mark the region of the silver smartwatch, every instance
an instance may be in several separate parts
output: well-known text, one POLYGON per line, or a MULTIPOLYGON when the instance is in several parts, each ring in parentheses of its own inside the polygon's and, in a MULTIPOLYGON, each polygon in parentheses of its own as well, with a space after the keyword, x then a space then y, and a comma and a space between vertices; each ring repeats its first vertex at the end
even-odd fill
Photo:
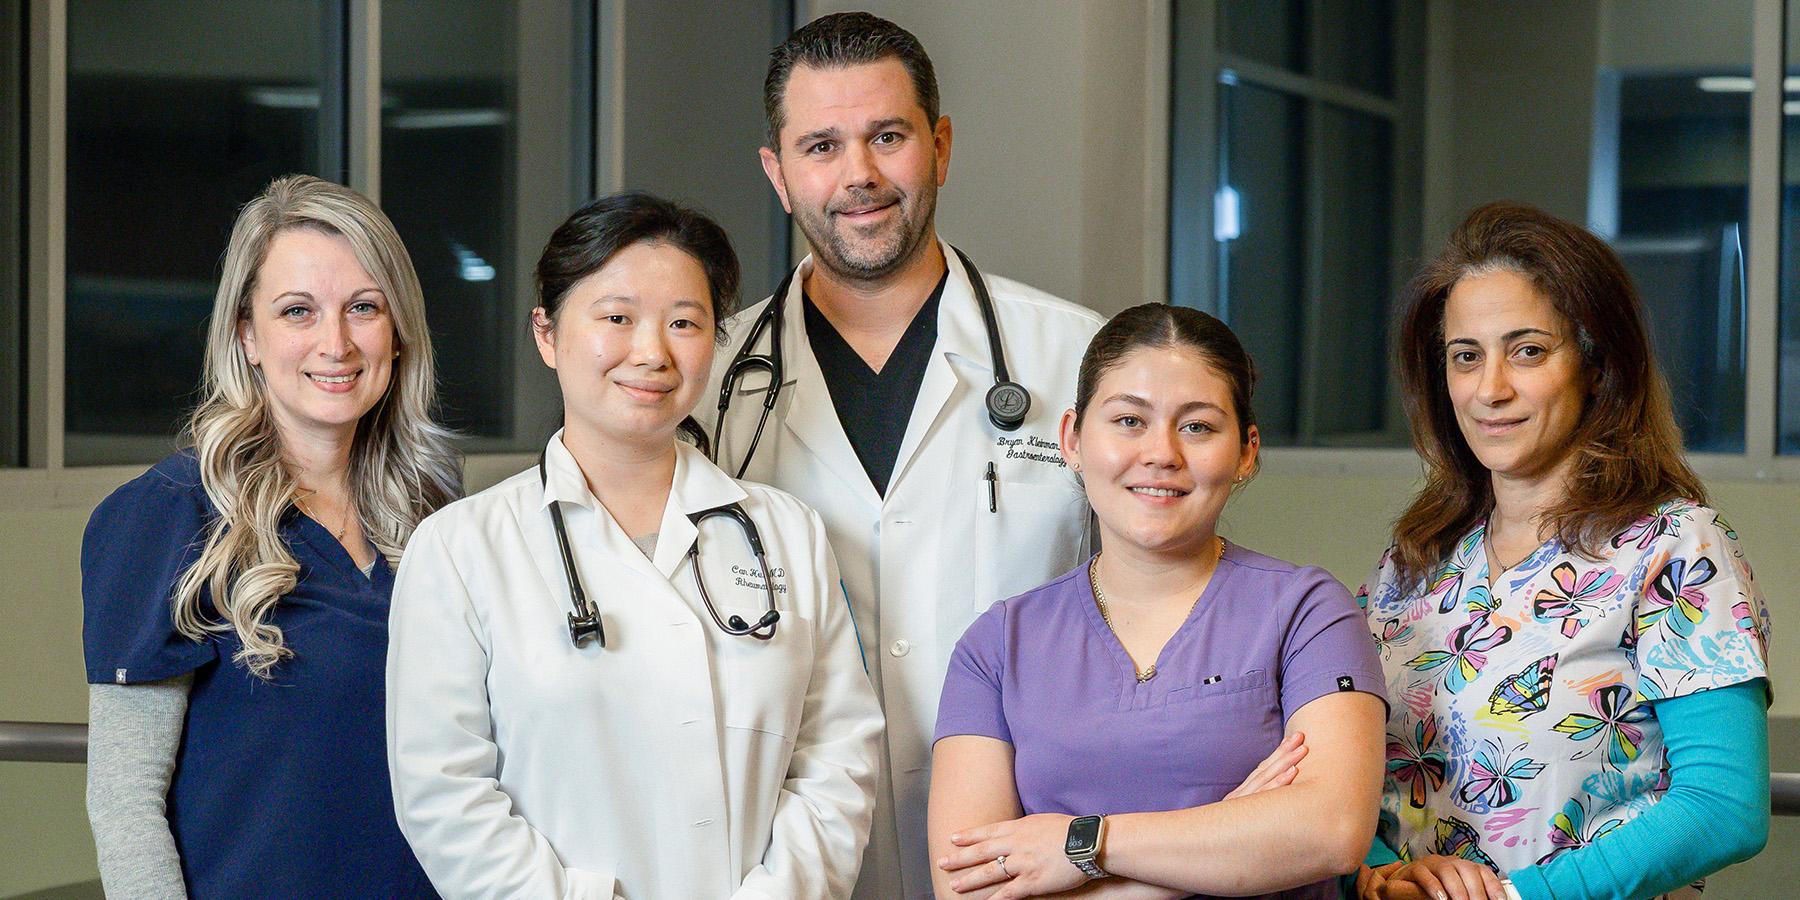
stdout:
POLYGON ((1104 816, 1089 815, 1075 818, 1070 822, 1064 847, 1066 858, 1089 878, 1102 878, 1108 875, 1096 862, 1102 850, 1106 828, 1104 816))

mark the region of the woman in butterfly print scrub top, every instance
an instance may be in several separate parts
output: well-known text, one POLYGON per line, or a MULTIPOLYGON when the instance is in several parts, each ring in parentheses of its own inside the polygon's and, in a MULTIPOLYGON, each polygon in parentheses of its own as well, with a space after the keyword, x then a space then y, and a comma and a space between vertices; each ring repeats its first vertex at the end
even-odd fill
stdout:
POLYGON ((1476 210, 1411 286, 1401 339, 1402 369, 1416 443, 1427 464, 1428 482, 1396 525, 1394 543, 1359 596, 1381 651, 1391 705, 1380 838, 1400 860, 1363 871, 1359 890, 1365 898, 1638 897, 1687 893, 1699 878, 1759 851, 1767 837, 1767 611, 1736 535, 1705 502, 1704 488, 1683 461, 1666 389, 1654 365, 1634 287, 1611 249, 1582 229, 1529 208, 1496 204, 1476 210))

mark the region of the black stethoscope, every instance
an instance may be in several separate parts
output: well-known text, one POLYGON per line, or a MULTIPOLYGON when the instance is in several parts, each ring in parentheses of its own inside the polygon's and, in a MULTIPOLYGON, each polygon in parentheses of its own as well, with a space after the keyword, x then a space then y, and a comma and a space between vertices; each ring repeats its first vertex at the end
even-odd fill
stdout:
MULTIPOLYGON (((790 270, 782 280, 765 309, 759 314, 742 345, 725 371, 718 401, 718 418, 711 444, 716 454, 722 446, 722 437, 734 388, 745 371, 760 370, 767 372, 770 379, 753 436, 734 477, 742 478, 749 465, 783 386, 784 365, 782 352, 783 312, 795 270, 790 270), (754 348, 765 330, 770 336, 769 354, 755 354, 754 348)), ((1030 395, 1023 386, 1010 380, 992 302, 981 275, 967 255, 952 245, 952 249, 964 267, 982 315, 990 349, 995 382, 984 398, 989 420, 1000 430, 1015 431, 1022 425, 1030 409, 1030 395)))
MULTIPOLYGON (((700 571, 699 549, 700 539, 698 533, 686 554, 699 594, 711 618, 720 629, 733 636, 749 636, 766 641, 774 637, 781 614, 777 611, 773 576, 756 524, 736 502, 688 514, 696 529, 708 518, 721 517, 730 519, 738 524, 757 561, 767 599, 767 610, 753 625, 736 614, 722 620, 709 594, 700 571)), ((569 584, 572 612, 567 616, 571 641, 579 648, 591 637, 604 649, 606 643, 605 632, 597 606, 588 600, 583 589, 569 543, 559 501, 550 503, 550 511, 564 569, 569 584)), ((541 486, 547 485, 546 454, 541 452, 538 464, 541 486)))

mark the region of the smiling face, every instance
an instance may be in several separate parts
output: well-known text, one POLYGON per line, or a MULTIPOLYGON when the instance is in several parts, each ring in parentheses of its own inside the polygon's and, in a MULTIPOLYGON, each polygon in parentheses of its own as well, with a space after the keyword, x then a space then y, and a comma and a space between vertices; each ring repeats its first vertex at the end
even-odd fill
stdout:
POLYGON ((877 281, 899 270, 919 255, 932 235, 936 193, 947 177, 952 133, 948 116, 930 124, 918 101, 910 75, 899 59, 889 58, 866 64, 827 68, 795 66, 783 94, 783 122, 776 150, 761 150, 765 173, 811 245, 817 263, 841 278, 860 281, 877 281))
POLYGON ((599 440, 618 445, 659 448, 672 442, 678 425, 693 409, 704 389, 714 355, 714 322, 709 285, 703 267, 693 256, 669 244, 641 242, 622 248, 597 271, 573 285, 564 296, 552 322, 541 308, 534 311, 534 334, 541 357, 556 373, 563 394, 565 425, 577 441, 599 440))
POLYGON ((1218 518, 1234 484, 1254 471, 1259 438, 1253 425, 1242 441, 1230 383, 1206 357, 1190 347, 1146 347, 1130 351, 1101 375, 1077 431, 1075 410, 1065 413, 1062 430, 1064 457, 1082 473, 1088 499, 1099 521, 1103 547, 1127 546, 1158 554, 1198 553, 1215 535, 1218 518))
POLYGON ((260 371, 277 429, 290 434, 301 432, 336 440, 353 435, 357 422, 383 398, 391 380, 396 338, 387 298, 357 258, 348 239, 309 228, 291 228, 275 234, 256 276, 247 317, 240 321, 239 340, 248 361, 260 371))
POLYGON ((1570 455, 1571 445, 1585 406, 1586 377, 1573 327, 1523 275, 1502 270, 1461 279, 1452 289, 1445 304, 1443 328, 1446 384, 1459 429, 1478 460, 1498 478, 1537 479, 1553 473, 1570 455))

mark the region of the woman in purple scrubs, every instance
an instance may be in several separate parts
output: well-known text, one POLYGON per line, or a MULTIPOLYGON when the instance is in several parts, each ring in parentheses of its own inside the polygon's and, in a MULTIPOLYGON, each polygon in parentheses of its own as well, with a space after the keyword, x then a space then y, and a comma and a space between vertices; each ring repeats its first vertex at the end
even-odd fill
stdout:
POLYGON ((995 604, 969 628, 952 655, 937 726, 929 823, 937 896, 1014 898, 1080 891, 1081 896, 1175 898, 1197 895, 1336 897, 1336 876, 1354 870, 1369 846, 1382 780, 1383 673, 1361 615, 1345 588, 1323 570, 1272 559, 1222 539, 1216 525, 1231 492, 1256 471, 1259 439, 1250 404, 1255 369, 1236 338, 1220 320, 1194 310, 1149 303, 1120 313, 1095 336, 1081 362, 1075 407, 1062 418, 1062 453, 1083 481, 1105 548, 1090 562, 1030 592, 995 604))

